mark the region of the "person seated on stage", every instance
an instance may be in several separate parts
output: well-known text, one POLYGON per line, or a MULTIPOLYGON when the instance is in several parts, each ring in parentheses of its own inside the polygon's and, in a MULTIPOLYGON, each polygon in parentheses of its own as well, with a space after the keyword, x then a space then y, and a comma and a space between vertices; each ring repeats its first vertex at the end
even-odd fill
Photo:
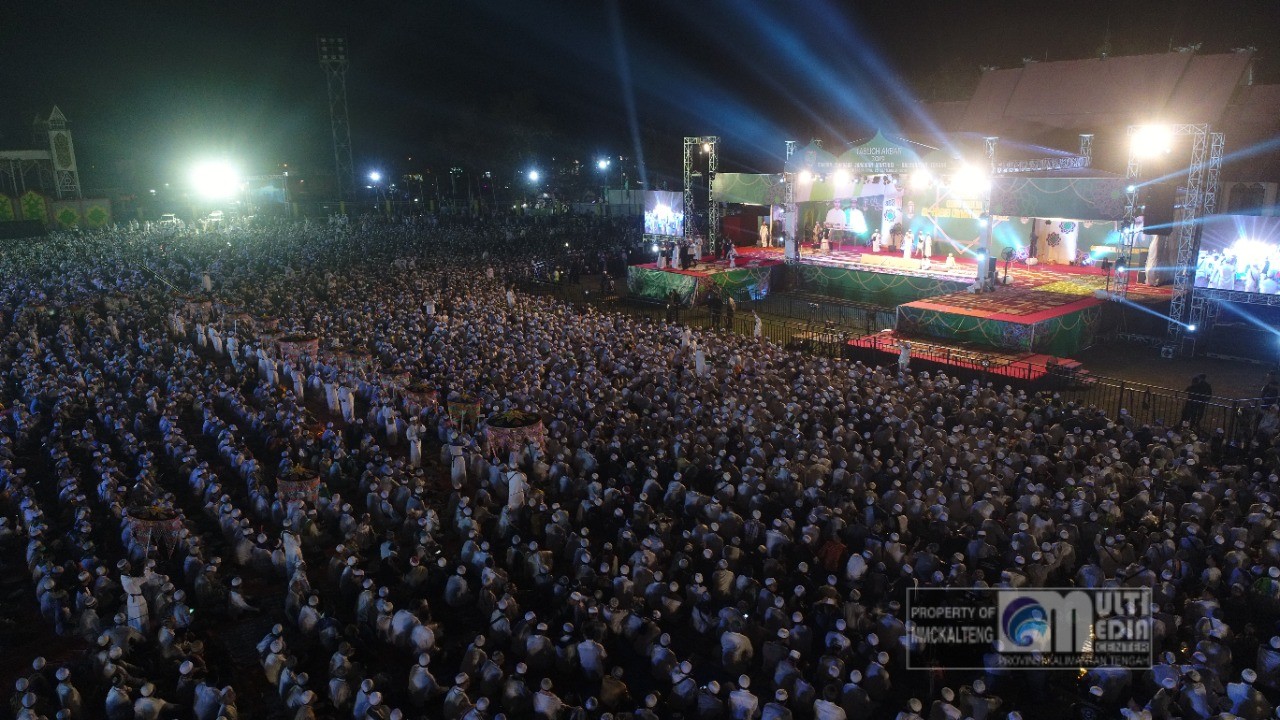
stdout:
POLYGON ((956 266, 956 261, 954 253, 949 253, 945 262, 945 268, 947 271, 951 271, 955 270, 956 266))

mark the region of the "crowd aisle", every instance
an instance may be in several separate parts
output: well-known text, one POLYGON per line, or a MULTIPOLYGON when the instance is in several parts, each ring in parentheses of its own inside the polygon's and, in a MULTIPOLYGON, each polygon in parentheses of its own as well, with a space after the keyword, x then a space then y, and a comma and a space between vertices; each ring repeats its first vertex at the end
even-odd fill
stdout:
POLYGON ((1269 718, 1280 691, 1279 410, 1266 409, 1243 447, 1185 426, 1146 426, 1050 396, 797 354, 756 338, 589 310, 513 290, 520 278, 620 274, 639 233, 608 220, 565 219, 278 224, 187 234, 129 227, 97 235, 59 235, 0 253, 0 570, 10 622, 1 624, 12 717, 29 718, 550 718, 838 719, 1269 718), (1153 671, 907 671, 903 604, 907 587, 1057 587, 1152 587, 1157 649, 1153 671), (448 399, 477 398, 481 417, 541 416, 546 440, 496 452, 481 425, 449 419, 448 399), (317 340, 317 352, 290 355, 284 341, 317 340), (405 390, 406 377, 435 392, 436 403, 405 390))

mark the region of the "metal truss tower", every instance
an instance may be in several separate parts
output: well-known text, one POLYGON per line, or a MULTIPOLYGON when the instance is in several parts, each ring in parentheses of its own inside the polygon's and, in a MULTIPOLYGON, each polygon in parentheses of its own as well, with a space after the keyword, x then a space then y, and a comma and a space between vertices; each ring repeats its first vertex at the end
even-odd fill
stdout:
MULTIPOLYGON (((1203 335, 1211 328, 1218 314, 1217 302, 1206 294, 1194 288, 1194 267, 1198 258, 1199 242, 1202 229, 1203 219, 1216 213, 1218 195, 1220 190, 1220 178, 1223 152, 1225 147, 1225 134, 1221 132, 1209 132, 1209 141, 1207 173, 1202 194, 1202 214, 1194 229, 1194 248, 1191 252, 1190 266, 1187 270, 1187 293, 1189 297, 1187 323, 1196 327, 1199 334, 1203 335)), ((1183 354, 1194 355, 1196 334, 1184 335, 1183 354)), ((1179 249, 1180 263, 1182 254, 1181 243, 1179 249)), ((1172 305, 1170 317, 1174 316, 1172 305)), ((1177 286, 1175 282, 1175 296, 1177 293, 1177 286)))
POLYGON ((689 136, 684 138, 683 161, 684 195, 683 236, 691 239, 696 230, 695 216, 696 212, 692 182, 694 153, 700 150, 708 156, 705 179, 708 195, 708 250, 714 253, 718 249, 719 235, 720 207, 711 194, 712 185, 718 168, 718 148, 719 138, 715 136, 689 136))
POLYGON ((784 223, 785 233, 795 236, 798 230, 798 211, 795 196, 795 180, 794 173, 787 171, 786 168, 797 149, 798 141, 788 139, 785 143, 786 151, 784 169, 784 210, 785 214, 784 223))
MULTIPOLYGON (((1194 290, 1194 275, 1203 217, 1216 211, 1222 158, 1225 145, 1225 134, 1211 132, 1209 124, 1176 124, 1167 127, 1171 136, 1189 136, 1192 141, 1191 155, 1186 177, 1186 186, 1172 237, 1176 243, 1174 282, 1165 342, 1161 349, 1162 358, 1171 358, 1178 354, 1193 355, 1195 350, 1196 331, 1203 332, 1216 310, 1207 306, 1211 298, 1194 290)), ((1134 136, 1144 127, 1131 125, 1128 129, 1130 145, 1126 175, 1126 207, 1121 227, 1122 245, 1117 264, 1116 293, 1122 300, 1127 297, 1133 250, 1138 233, 1135 224, 1139 213, 1138 194, 1142 171, 1140 158, 1133 142, 1134 136), (1118 271, 1121 266, 1125 267, 1125 272, 1118 271)))
POLYGON ((346 83, 346 71, 348 67, 347 46, 345 37, 319 37, 318 42, 320 64, 325 72, 327 82, 333 146, 335 161, 335 178, 340 199, 347 200, 353 198, 354 184, 354 171, 352 158, 346 83))
POLYGON ((996 157, 999 139, 999 136, 984 136, 985 154, 988 161, 988 171, 991 176, 996 175, 998 171, 996 157))

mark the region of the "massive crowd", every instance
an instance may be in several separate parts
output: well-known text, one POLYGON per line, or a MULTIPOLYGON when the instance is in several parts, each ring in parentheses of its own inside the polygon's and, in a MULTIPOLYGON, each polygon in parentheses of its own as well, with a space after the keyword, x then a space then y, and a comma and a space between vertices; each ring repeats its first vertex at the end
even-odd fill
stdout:
POLYGON ((123 229, 95 236, 63 235, 0 252, 0 562, 23 582, 50 642, 10 649, 13 718, 402 718, 900 718, 1269 718, 1280 689, 1280 441, 1275 407, 1264 413, 1251 444, 1229 444, 1210 427, 1143 425, 1053 396, 796 354, 754 338, 569 307, 543 295, 512 291, 514 279, 560 266, 568 277, 616 267, 639 235, 611 222, 567 220, 522 222, 294 224, 195 233, 123 229), (1157 648, 1154 670, 914 671, 905 668, 903 597, 908 587, 1065 587, 1150 586, 1157 648), (542 416, 546 441, 495 454, 482 427, 448 418, 447 398, 478 397, 483 417, 516 409, 542 416), (267 334, 319 338, 315 356, 286 356, 267 334), (319 478, 315 499, 278 494, 282 480, 319 478), (402 393, 404 374, 438 390, 435 404, 402 393))

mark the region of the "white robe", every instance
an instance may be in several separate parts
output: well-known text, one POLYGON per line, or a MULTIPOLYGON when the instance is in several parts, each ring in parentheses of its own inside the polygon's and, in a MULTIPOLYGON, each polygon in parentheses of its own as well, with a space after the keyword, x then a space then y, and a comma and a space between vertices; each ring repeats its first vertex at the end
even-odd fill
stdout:
POLYGON ((527 480, 524 474, 518 471, 511 471, 507 473, 508 488, 508 498, 507 507, 512 510, 517 510, 525 504, 528 485, 527 480))
POLYGON ((144 636, 149 637, 149 608, 146 600, 142 593, 143 589, 144 578, 121 575, 121 587, 127 594, 127 612, 128 624, 144 636))

